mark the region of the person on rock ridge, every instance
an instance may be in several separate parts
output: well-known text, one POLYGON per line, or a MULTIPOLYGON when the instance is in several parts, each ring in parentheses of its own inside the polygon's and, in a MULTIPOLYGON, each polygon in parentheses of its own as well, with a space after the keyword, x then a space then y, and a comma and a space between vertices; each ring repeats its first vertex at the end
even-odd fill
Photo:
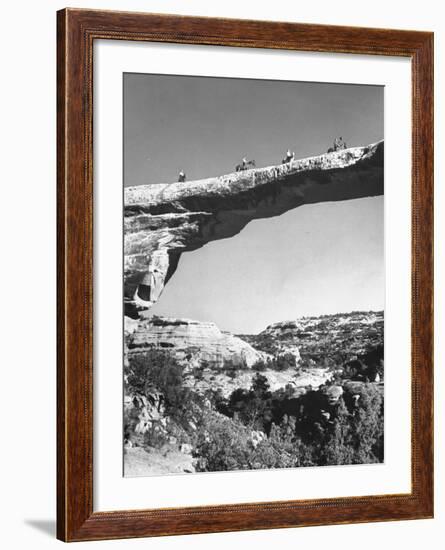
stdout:
POLYGON ((335 151, 343 150, 347 148, 347 144, 346 143, 341 136, 339 137, 334 139, 333 146, 333 147, 328 148, 327 153, 337 152, 335 151))
POLYGON ((346 142, 343 139, 341 135, 340 137, 335 139, 334 142, 334 149, 335 151, 342 150, 347 148, 346 142))
POLYGON ((286 157, 282 160, 282 163, 285 164, 291 162, 295 157, 295 153, 290 151, 290 149, 288 149, 286 153, 286 157))
POLYGON ((246 170, 256 167, 255 160, 249 160, 245 157, 244 156, 240 164, 236 165, 235 169, 237 173, 238 172, 246 170))
POLYGON ((185 172, 181 169, 178 176, 178 182, 185 182, 186 180, 186 176, 185 172))

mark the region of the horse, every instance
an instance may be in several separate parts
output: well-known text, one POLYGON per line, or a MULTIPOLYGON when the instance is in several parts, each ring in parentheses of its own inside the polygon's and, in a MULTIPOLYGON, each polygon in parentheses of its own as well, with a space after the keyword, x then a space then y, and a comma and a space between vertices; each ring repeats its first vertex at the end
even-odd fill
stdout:
POLYGON ((256 167, 255 160, 250 160, 246 162, 236 165, 236 172, 238 172, 254 168, 256 167))
POLYGON ((292 155, 286 155, 286 158, 282 159, 282 164, 286 164, 294 160, 295 158, 295 153, 290 154, 292 155))
POLYGON ((333 147, 330 147, 327 151, 327 153, 338 152, 336 151, 347 149, 347 145, 345 141, 344 141, 342 137, 338 138, 337 137, 334 141, 333 147))

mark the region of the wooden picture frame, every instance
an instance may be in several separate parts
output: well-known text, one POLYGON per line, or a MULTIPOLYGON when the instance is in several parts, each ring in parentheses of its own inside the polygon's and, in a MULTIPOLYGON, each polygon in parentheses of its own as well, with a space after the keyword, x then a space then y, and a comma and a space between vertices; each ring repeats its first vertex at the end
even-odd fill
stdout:
POLYGON ((58 49, 57 59, 58 227, 58 391, 57 422, 58 439, 57 484, 57 537, 65 541, 74 541, 215 532, 426 518, 433 517, 433 176, 433 33, 424 32, 190 17, 151 14, 65 9, 57 13, 58 49), (93 68, 93 42, 99 39, 212 45, 406 57, 412 62, 412 389, 412 451, 411 469, 412 491, 406 494, 269 502, 254 503, 181 508, 93 512, 93 177, 92 144, 93 101, 92 92, 93 68))

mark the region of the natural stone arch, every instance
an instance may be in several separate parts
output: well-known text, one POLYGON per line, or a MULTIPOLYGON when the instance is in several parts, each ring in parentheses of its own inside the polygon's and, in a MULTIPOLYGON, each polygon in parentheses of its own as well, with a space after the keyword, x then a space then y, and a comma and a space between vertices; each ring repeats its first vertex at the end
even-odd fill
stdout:
POLYGON ((125 189, 124 222, 124 294, 127 310, 148 309, 157 301, 168 281, 175 271, 182 253, 198 249, 210 241, 232 237, 241 231, 251 220, 276 216, 304 204, 343 200, 382 195, 384 186, 383 167, 384 145, 382 141, 365 147, 358 147, 269 167, 254 169, 202 180, 130 187, 125 189))

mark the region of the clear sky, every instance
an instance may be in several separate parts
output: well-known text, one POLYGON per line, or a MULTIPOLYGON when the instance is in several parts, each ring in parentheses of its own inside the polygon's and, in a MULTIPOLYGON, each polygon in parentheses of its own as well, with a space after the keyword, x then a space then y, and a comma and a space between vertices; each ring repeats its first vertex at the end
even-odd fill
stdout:
MULTIPOLYGON (((258 167, 279 163, 288 147, 300 158, 325 152, 336 136, 342 135, 349 146, 370 144, 383 138, 383 87, 368 86, 154 75, 126 74, 124 78, 124 185, 176 182, 179 169, 185 170, 189 180, 230 173, 243 156, 255 159, 258 167)), ((279 217, 253 221, 238 235, 230 239, 212 242, 196 251, 183 254, 176 271, 151 313, 214 322, 222 329, 234 332, 257 333, 270 323, 302 316, 365 309, 384 309, 383 197, 302 206, 279 217)))

